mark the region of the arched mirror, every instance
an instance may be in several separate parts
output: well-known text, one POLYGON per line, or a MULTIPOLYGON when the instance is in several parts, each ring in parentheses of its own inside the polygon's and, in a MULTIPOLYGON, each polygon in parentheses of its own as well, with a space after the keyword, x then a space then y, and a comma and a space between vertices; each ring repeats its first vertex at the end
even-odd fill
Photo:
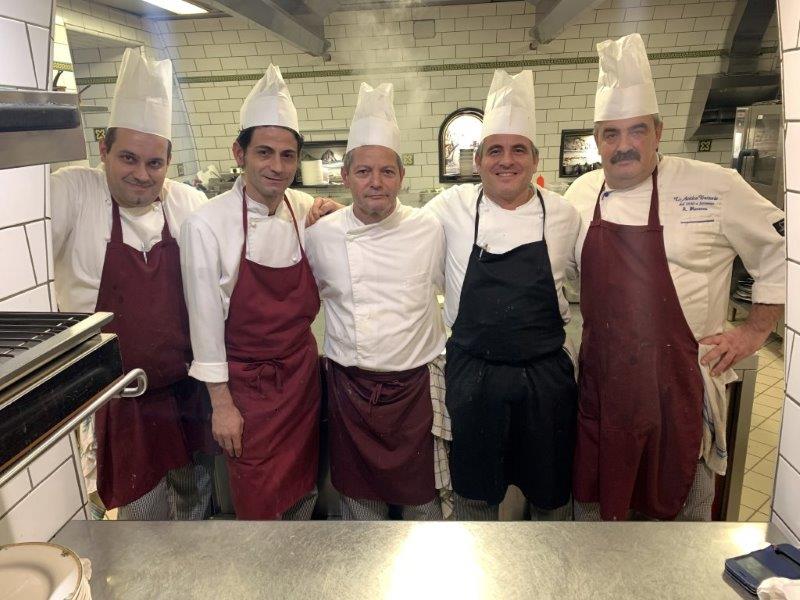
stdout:
POLYGON ((439 132, 439 181, 453 183, 480 181, 474 163, 474 154, 479 142, 483 115, 483 111, 476 108, 462 108, 451 113, 444 120, 439 132))

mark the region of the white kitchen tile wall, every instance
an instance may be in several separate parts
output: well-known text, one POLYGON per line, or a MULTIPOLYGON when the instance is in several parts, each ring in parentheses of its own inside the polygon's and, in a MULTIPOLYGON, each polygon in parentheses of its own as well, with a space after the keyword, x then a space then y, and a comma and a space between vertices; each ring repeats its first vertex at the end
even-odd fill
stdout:
POLYGON ((779 462, 773 506, 773 520, 796 544, 800 538, 800 447, 797 442, 800 437, 800 360, 800 304, 797 291, 800 287, 800 184, 796 175, 795 166, 800 158, 800 149, 797 138, 800 116, 800 89, 797 84, 800 79, 800 41, 797 36, 800 31, 800 4, 795 0, 778 0, 778 11, 783 61, 782 70, 783 96, 785 104, 786 138, 784 155, 787 193, 786 198, 787 218, 786 227, 788 264, 786 328, 784 355, 786 359, 786 396, 779 451, 779 462))
MULTIPOLYGON (((48 311, 52 309, 52 265, 50 258, 49 237, 49 166, 43 165, 0 171, 0 311, 48 311)), ((19 541, 46 541, 77 513, 82 516, 86 498, 76 466, 79 462, 69 441, 65 440, 49 451, 0 490, 0 544, 19 541)), ((0 0, 0 79, 1 87, 49 89, 50 85, 50 27, 52 11, 52 0, 32 0, 18 1, 0 0)), ((54 46, 64 52, 66 44, 56 42, 54 46)), ((66 35, 61 24, 61 40, 66 35)))
MULTIPOLYGON (((724 47, 724 34, 736 3, 689 0, 661 0, 658 7, 648 0, 609 0, 594 10, 585 10, 552 42, 530 51, 527 30, 535 23, 534 5, 524 1, 438 7, 345 11, 330 14, 324 34, 332 43, 330 62, 306 55, 283 39, 246 21, 233 18, 149 22, 132 20, 111 9, 101 18, 79 0, 61 0, 58 11, 68 24, 80 22, 86 30, 102 30, 110 19, 127 36, 146 29, 153 46, 172 59, 178 77, 255 74, 275 62, 290 76, 293 70, 310 74, 288 80, 299 114, 301 128, 308 140, 345 139, 361 79, 374 84, 387 79, 395 84, 395 104, 403 136, 402 152, 414 154, 414 165, 407 168, 406 185, 413 192, 438 186, 437 132, 445 116, 461 106, 483 106, 492 72, 479 64, 463 70, 419 71, 444 64, 527 59, 596 57, 595 44, 605 38, 639 30, 651 51, 714 51, 724 47), (339 69, 374 69, 367 75, 326 77, 310 73, 339 69), (434 37, 414 37, 416 23, 418 36, 427 19, 434 20, 434 37)), ((561 129, 591 127, 597 69, 593 64, 555 64, 534 66, 541 154, 540 171, 549 183, 556 179, 561 129)), ((181 84, 196 156, 202 165, 213 162, 224 168, 234 166, 230 146, 238 128, 238 110, 253 81, 235 81, 181 84)), ((689 102, 696 75, 720 72, 721 62, 717 55, 656 60, 653 69, 665 124, 662 151, 726 165, 730 163, 731 139, 713 139, 711 152, 698 152, 697 141, 684 142, 689 102)), ((777 18, 766 34, 764 44, 769 46, 777 37, 777 18)), ((775 54, 764 54, 765 69, 774 66, 775 54)))
POLYGON ((47 282, 49 278, 48 273, 48 262, 47 241, 45 235, 45 221, 39 221, 25 225, 29 247, 37 285, 47 282))
POLYGON ((68 521, 82 509, 84 503, 77 481, 75 459, 71 453, 69 458, 0 519, 0 545, 24 540, 29 541, 47 541, 68 521))
POLYGON ((52 0, 0 0, 0 16, 8 17, 16 20, 23 21, 41 26, 46 28, 50 28, 52 9, 52 0))
POLYGON ((0 230, 0 256, 4 257, 0 262, 0 301, 21 291, 35 287, 36 281, 29 250, 28 242, 24 226, 19 226, 0 230))
POLYGON ((0 80, 3 84, 15 87, 36 88, 37 85, 25 22, 0 17, 0 37, 3 41, 3 47, 10 50, 9 54, 0 63, 0 80))
POLYGON ((0 311, 51 311, 51 297, 55 309, 55 295, 49 288, 48 284, 44 284, 26 292, 19 293, 4 300, 0 301, 0 311))
MULTIPOLYGON (((787 236, 786 240, 787 246, 787 256, 790 260, 800 263, 800 193, 787 192, 785 203, 787 228, 787 236), (799 235, 794 235, 796 229, 799 235)), ((800 69, 797 70, 800 74, 800 69)))
POLYGON ((51 46, 50 41, 49 29, 29 24, 27 25, 37 83, 38 89, 47 89, 49 84, 50 72, 50 50, 51 46))

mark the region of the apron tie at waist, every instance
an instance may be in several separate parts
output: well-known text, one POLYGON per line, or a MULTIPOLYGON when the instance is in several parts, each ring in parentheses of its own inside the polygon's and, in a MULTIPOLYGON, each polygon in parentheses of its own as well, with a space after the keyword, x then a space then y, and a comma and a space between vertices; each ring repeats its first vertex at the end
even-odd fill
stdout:
POLYGON ((383 383, 379 382, 373 389, 369 399, 369 402, 371 406, 377 405, 380 399, 383 389, 383 383))
POLYGON ((272 373, 277 391, 281 392, 283 388, 283 382, 281 373, 283 365, 278 359, 267 359, 267 360, 246 364, 243 369, 245 371, 255 371, 256 384, 260 391, 262 388, 262 377, 264 374, 265 369, 272 369, 272 373))

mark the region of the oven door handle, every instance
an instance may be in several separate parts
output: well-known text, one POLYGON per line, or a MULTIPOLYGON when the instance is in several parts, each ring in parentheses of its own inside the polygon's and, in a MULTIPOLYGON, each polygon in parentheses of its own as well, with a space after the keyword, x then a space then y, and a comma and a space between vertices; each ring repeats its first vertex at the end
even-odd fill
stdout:
POLYGON ((141 369, 138 368, 131 371, 128 375, 136 372, 135 385, 131 387, 124 387, 119 393, 119 397, 129 398, 133 398, 141 396, 147 391, 148 381, 146 373, 141 369))
POLYGON ((87 417, 94 413, 111 399, 118 396, 133 397, 143 394, 147 387, 147 376, 142 369, 137 368, 130 371, 116 380, 100 394, 96 396, 78 412, 74 414, 60 425, 46 438, 10 467, 0 474, 0 488, 4 485, 74 430, 87 417), (126 387, 135 380, 136 384, 131 388, 126 387))

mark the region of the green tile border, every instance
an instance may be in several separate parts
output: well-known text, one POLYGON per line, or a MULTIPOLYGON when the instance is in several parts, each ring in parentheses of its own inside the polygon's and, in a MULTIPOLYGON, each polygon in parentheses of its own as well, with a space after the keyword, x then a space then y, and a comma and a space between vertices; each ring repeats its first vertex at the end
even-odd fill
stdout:
MULTIPOLYGON (((578 56, 495 61, 466 62, 430 65, 407 65, 372 67, 353 69, 305 70, 301 71, 282 71, 285 80, 300 79, 323 79, 339 77, 347 77, 370 74, 428 73, 473 70, 483 70, 547 66, 591 64, 597 64, 597 56, 578 56)), ((258 81, 263 75, 262 72, 224 75, 198 76, 178 76, 178 82, 184 84, 258 81)), ((707 50, 663 52, 649 53, 650 60, 662 60, 727 56, 727 50, 721 49, 707 50)), ((76 79, 77 85, 106 84, 115 83, 117 77, 89 77, 76 79)), ((777 45, 760 48, 760 55, 773 54, 778 51, 777 45)))

